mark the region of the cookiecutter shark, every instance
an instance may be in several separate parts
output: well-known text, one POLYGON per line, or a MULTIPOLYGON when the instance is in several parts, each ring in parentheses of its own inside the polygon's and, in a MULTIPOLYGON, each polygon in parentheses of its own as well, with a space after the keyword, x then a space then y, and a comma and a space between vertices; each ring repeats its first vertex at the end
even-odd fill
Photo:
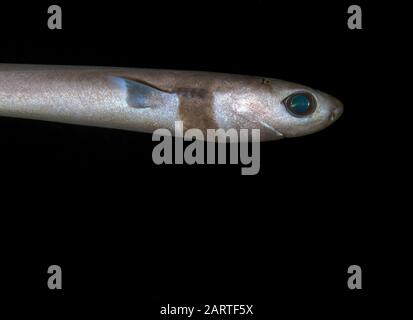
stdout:
POLYGON ((342 103, 332 96, 305 86, 281 80, 250 76, 208 72, 121 68, 0 64, 0 116, 14 117, 146 132, 151 133, 160 128, 164 128, 174 132, 175 121, 182 121, 184 130, 195 128, 200 129, 206 138, 206 129, 260 129, 260 141, 275 140, 287 137, 296 137, 314 133, 327 127, 340 117, 343 111, 342 103))

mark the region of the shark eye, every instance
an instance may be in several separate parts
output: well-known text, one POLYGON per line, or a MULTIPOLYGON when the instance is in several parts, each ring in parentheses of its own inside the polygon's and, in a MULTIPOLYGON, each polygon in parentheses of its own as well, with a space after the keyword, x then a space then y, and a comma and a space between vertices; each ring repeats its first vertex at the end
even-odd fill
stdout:
POLYGON ((291 95, 282 101, 286 108, 292 115, 300 117, 302 116, 306 116, 314 112, 316 108, 316 103, 315 99, 311 94, 304 92, 299 92, 291 95))

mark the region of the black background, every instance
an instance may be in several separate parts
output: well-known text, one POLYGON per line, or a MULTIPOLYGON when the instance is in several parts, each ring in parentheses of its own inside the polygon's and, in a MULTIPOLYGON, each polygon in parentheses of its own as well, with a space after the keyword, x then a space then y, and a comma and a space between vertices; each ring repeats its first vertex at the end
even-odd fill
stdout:
POLYGON ((389 295, 397 295, 405 252, 401 247, 404 235, 392 218, 403 212, 395 179, 403 176, 398 170, 400 150, 384 121, 387 107, 381 96, 372 103, 371 96, 378 93, 386 69, 384 57, 391 51, 382 41, 390 31, 380 22, 389 9, 374 2, 356 2, 363 8, 363 30, 348 30, 347 23, 349 1, 256 1, 150 1, 81 2, 71 1, 1 3, 0 8, 0 63, 21 63, 139 67, 213 71, 257 75, 302 83, 338 97, 345 105, 344 115, 330 128, 306 137, 263 143, 261 147, 261 170, 257 176, 240 176, 240 166, 193 166, 183 165, 155 166, 150 155, 155 144, 147 134, 16 119, 0 118, 2 184, 3 246, 8 256, 4 261, 3 284, 10 284, 8 296, 15 313, 37 313, 47 318, 110 315, 116 317, 159 318, 160 305, 168 304, 255 304, 256 318, 317 316, 323 319, 342 317, 366 318, 375 310, 383 313, 387 307, 389 295), (47 288, 47 266, 58 263, 63 269, 63 291, 52 291, 47 288), (363 290, 354 292, 347 288, 347 268, 354 263, 363 268, 363 290), (47 9, 50 4, 60 4, 63 11, 63 30, 48 30, 47 9))

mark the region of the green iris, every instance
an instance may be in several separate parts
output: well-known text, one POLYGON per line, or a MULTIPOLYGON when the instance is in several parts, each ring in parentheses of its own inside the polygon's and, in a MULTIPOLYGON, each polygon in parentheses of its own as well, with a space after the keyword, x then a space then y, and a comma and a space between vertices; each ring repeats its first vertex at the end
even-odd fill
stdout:
POLYGON ((300 116, 308 115, 314 111, 315 105, 314 99, 308 94, 306 93, 295 93, 287 98, 284 103, 288 110, 295 115, 300 116))

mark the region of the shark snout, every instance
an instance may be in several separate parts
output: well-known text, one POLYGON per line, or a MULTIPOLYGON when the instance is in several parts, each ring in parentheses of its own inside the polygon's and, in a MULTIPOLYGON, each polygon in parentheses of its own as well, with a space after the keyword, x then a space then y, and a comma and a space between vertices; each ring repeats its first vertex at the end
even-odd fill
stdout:
POLYGON ((330 120, 333 122, 337 120, 342 114, 344 110, 343 105, 338 99, 334 98, 332 105, 330 116, 330 120))

